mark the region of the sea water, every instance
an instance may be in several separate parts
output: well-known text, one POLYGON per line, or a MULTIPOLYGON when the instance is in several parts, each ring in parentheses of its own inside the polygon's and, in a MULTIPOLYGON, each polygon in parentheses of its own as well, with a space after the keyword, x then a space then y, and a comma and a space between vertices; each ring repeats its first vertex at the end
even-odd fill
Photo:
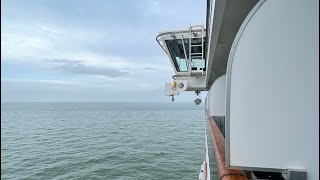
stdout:
POLYGON ((204 131, 205 121, 203 105, 195 106, 192 102, 188 103, 78 103, 62 103, 2 103, 1 108, 1 179, 56 179, 109 179, 116 180, 139 179, 161 180, 174 179, 197 179, 201 165, 204 159, 204 131))

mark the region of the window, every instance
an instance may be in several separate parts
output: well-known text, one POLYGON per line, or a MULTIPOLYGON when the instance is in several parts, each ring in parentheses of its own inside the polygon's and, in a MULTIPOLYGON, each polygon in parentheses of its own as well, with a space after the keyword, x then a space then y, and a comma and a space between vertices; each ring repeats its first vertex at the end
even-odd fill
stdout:
POLYGON ((175 66, 178 72, 187 72, 188 70, 187 60, 186 60, 182 43, 182 40, 180 39, 176 39, 172 40, 166 40, 166 43, 175 66))
MULTIPOLYGON (((188 70, 189 47, 189 38, 184 38, 186 39, 179 39, 167 40, 165 41, 169 50, 169 52, 173 61, 174 65, 178 72, 187 72, 188 70), (183 45, 184 42, 184 48, 183 45), (185 52, 184 49, 185 46, 185 52)), ((191 38, 191 46, 192 44, 191 51, 192 52, 191 59, 191 63, 190 65, 192 70, 204 70, 205 66, 205 61, 202 57, 202 45, 201 47, 202 38, 191 38)), ((205 37, 204 40, 205 42, 205 37)), ((204 41, 203 44, 205 43, 204 41)))
MULTIPOLYGON (((202 59, 202 45, 201 47, 202 38, 192 38, 191 41, 191 46, 192 44, 191 51, 192 52, 191 59, 191 69, 194 70, 205 70, 202 68, 205 68, 205 61, 206 60, 202 59)), ((205 38, 203 44, 203 46, 205 42, 205 38)))

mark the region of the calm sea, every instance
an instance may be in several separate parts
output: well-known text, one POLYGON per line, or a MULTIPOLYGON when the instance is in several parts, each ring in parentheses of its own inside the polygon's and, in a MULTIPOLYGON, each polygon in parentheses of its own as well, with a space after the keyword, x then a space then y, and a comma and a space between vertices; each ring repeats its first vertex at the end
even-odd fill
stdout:
POLYGON ((204 156, 204 132, 205 120, 203 106, 196 106, 191 103, 178 103, 173 103, 2 103, 1 108, 1 179, 39 179, 43 180, 50 179, 110 179, 114 180, 139 179, 165 180, 170 179, 198 179, 198 175, 204 156))

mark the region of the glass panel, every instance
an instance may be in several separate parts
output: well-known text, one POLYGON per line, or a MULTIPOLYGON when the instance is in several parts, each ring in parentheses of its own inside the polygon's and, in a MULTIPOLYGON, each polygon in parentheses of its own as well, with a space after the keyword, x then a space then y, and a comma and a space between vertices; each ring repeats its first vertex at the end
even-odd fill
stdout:
POLYGON ((191 44, 194 45, 201 45, 202 38, 192 38, 191 40, 191 44))
POLYGON ((191 50, 191 51, 193 54, 191 58, 191 69, 194 70, 203 70, 203 69, 205 66, 205 61, 206 60, 202 59, 202 48, 201 46, 202 38, 192 38, 191 41, 191 43, 193 46, 191 50))
POLYGON ((189 58, 189 39, 183 39, 185 46, 187 58, 189 58))
POLYGON ((188 71, 187 64, 186 60, 183 58, 176 58, 176 60, 178 64, 180 72, 184 72, 188 71))
POLYGON ((194 46, 196 47, 192 47, 191 52, 194 53, 201 53, 202 51, 202 47, 200 46, 194 46))
MULTIPOLYGON (((187 60, 186 61, 182 43, 184 42, 186 53, 187 58, 189 58, 189 38, 184 38, 186 39, 179 39, 167 40, 165 41, 169 50, 169 52, 173 60, 174 65, 178 72, 186 72, 188 71, 188 67, 187 60)), ((201 54, 193 54, 191 58, 191 68, 194 70, 203 70, 204 67, 205 69, 205 59, 202 59, 202 58, 201 54)), ((194 47, 191 47, 191 52, 194 53, 201 53, 202 49, 201 44, 202 38, 191 38, 191 43, 194 47), (193 45, 197 45, 198 46, 195 46, 193 45)), ((203 44, 205 43, 204 41, 203 44)))
POLYGON ((203 70, 203 69, 205 66, 205 61, 206 60, 202 59, 202 57, 193 57, 192 59, 191 66, 193 70, 203 70))
POLYGON ((180 39, 176 39, 172 40, 166 40, 167 48, 168 46, 169 51, 174 63, 175 67, 176 68, 178 72, 186 72, 188 71, 187 66, 187 62, 185 58, 184 50, 183 49, 182 40, 180 39))

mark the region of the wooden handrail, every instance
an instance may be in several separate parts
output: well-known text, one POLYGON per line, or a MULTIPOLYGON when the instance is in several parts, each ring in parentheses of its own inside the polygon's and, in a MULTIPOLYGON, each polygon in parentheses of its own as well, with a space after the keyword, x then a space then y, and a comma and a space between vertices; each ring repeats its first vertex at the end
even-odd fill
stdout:
POLYGON ((218 171, 218 174, 221 180, 248 180, 248 179, 243 171, 235 170, 230 169, 226 168, 225 159, 225 140, 213 117, 206 116, 210 118, 208 118, 211 135, 215 157, 217 167, 218 171))

